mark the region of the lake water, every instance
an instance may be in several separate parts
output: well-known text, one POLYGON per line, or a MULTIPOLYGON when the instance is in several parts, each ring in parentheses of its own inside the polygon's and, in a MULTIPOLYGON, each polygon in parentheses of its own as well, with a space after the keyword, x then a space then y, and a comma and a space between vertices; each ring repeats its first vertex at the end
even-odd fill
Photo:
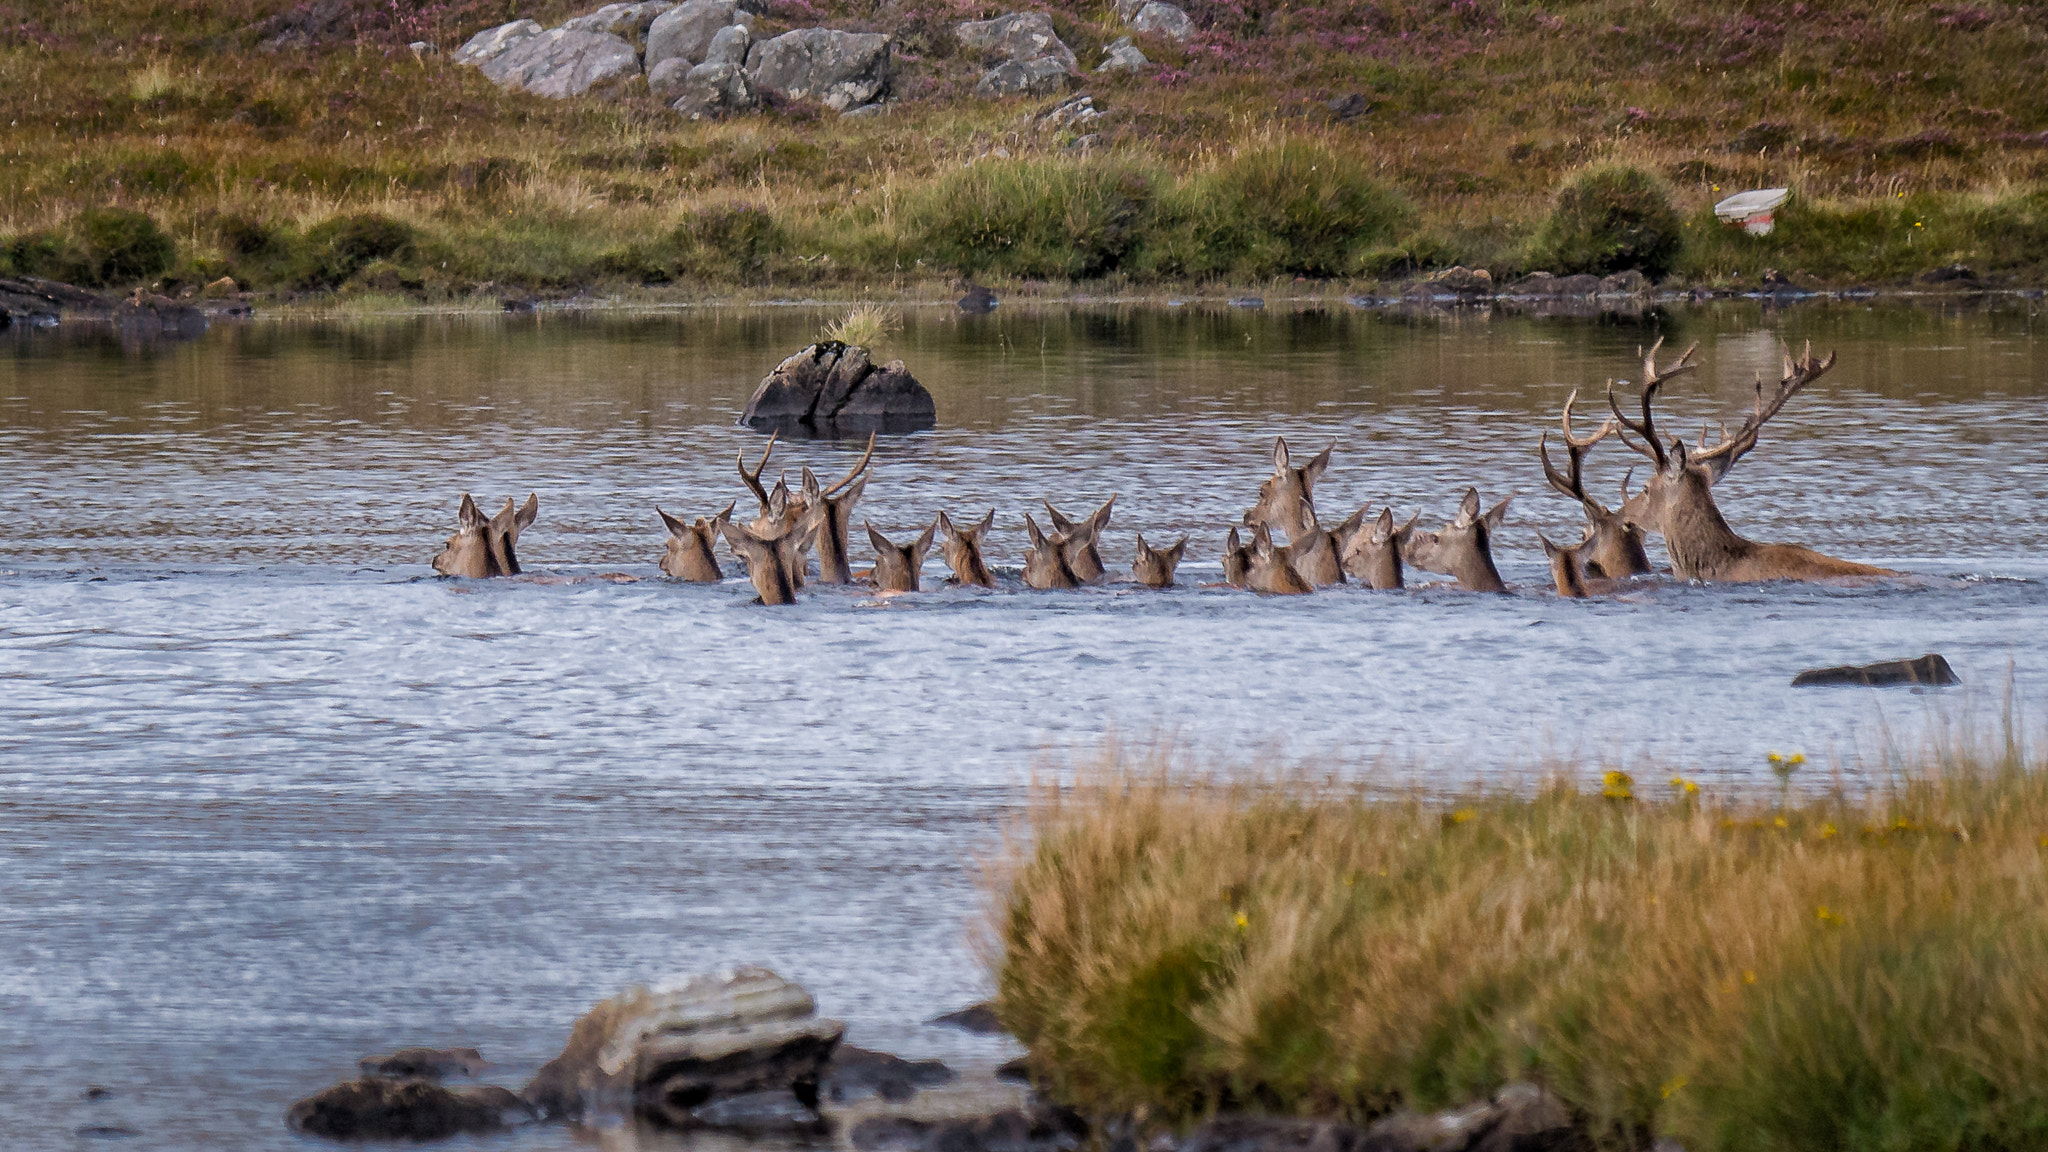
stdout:
MULTIPOLYGON (((963 520, 997 509, 991 561, 1021 564, 1021 514, 1046 496, 1072 514, 1119 493, 1105 558, 1128 566, 1134 530, 1159 544, 1193 534, 1180 591, 942 591, 892 600, 819 589, 790 610, 759 609, 742 579, 707 588, 654 580, 664 535, 652 505, 695 517, 744 495, 731 462, 764 438, 732 425, 755 382, 832 314, 794 307, 221 325, 194 342, 142 347, 84 328, 7 334, 0 357, 0 1125, 10 1149, 72 1149, 82 1128, 128 1126, 152 1150, 311 1147, 282 1124, 288 1102, 349 1073, 357 1056, 409 1044, 476 1044, 516 1086, 589 1004, 634 981, 751 960, 806 983, 856 1043, 985 1069, 1005 1046, 918 1022, 983 996, 975 862, 994 850, 1035 766, 1087 755, 1111 735, 1165 735, 1197 756, 1353 763, 1438 789, 1524 779, 1550 762, 1679 768, 1722 788, 1756 781, 1774 748, 1867 779, 1884 750, 1972 711, 1991 721, 2008 680, 2027 698, 2048 675, 2048 352, 2037 304, 1970 309, 1822 304, 1780 311, 1741 301, 1630 318, 1428 315, 1303 306, 915 310, 890 345, 938 398, 939 431, 883 441, 859 516, 902 539, 944 508, 963 520), (1672 388, 1672 428, 1742 415, 1755 372, 1776 373, 1779 340, 1839 350, 1839 366, 1790 404, 1716 494, 1737 529, 1915 573, 1871 588, 1652 586, 1615 601, 1563 602, 1548 595, 1536 531, 1576 540, 1578 509, 1543 486, 1534 444, 1571 389, 1634 374, 1634 349, 1659 335, 1700 346, 1701 373, 1672 388), (1516 595, 1341 590, 1275 600, 1214 588, 1222 532, 1252 501, 1276 435, 1338 452, 1316 498, 1330 520, 1368 500, 1442 524, 1467 484, 1516 499, 1495 554, 1516 595), (529 574, 650 576, 632 584, 439 581, 427 569, 465 489, 489 506, 537 491, 542 511, 519 545, 529 574), (1788 688, 1803 666, 1943 652, 1967 687, 1934 694, 1788 688)), ((778 449, 777 464, 838 476, 859 445, 810 443, 778 449)), ((581 1148, 597 1138, 557 1128, 513 1137, 519 1148, 581 1148)), ((1590 465, 1607 494, 1634 458, 1608 443, 1590 465)))

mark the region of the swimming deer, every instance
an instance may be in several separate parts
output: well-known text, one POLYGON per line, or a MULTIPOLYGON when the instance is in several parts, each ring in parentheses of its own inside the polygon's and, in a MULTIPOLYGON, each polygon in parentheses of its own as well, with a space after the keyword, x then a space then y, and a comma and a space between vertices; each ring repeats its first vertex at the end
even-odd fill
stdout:
POLYGON ((819 562, 819 582, 825 584, 847 584, 853 580, 847 551, 851 514, 862 494, 870 474, 867 470, 875 447, 875 434, 871 432, 865 454, 852 470, 833 487, 821 491, 817 477, 807 466, 802 471, 802 488, 806 504, 823 510, 815 543, 819 562))
POLYGON ((1512 495, 1481 516, 1481 500, 1476 488, 1468 488, 1456 517, 1441 530, 1415 532, 1409 539, 1403 558, 1409 563, 1424 570, 1454 577, 1461 588, 1474 591, 1505 592, 1507 588, 1498 573, 1490 553, 1491 536, 1503 522, 1512 495))
POLYGON ((942 558, 951 570, 953 583, 993 588, 995 581, 984 561, 981 550, 981 538, 992 526, 994 513, 992 509, 979 523, 965 528, 957 527, 942 510, 938 515, 936 523, 943 535, 941 546, 942 558))
POLYGON ((1249 588, 1252 551, 1243 544, 1237 528, 1233 526, 1228 532, 1222 559, 1224 582, 1234 587, 1249 588))
POLYGON ((884 592, 916 592, 920 590, 920 572, 938 525, 936 521, 924 529, 912 544, 901 546, 894 545, 870 524, 863 522, 876 553, 873 580, 877 589, 884 592))
POLYGON ((1300 467, 1292 467, 1290 451, 1283 437, 1276 437, 1273 453, 1274 474, 1260 486, 1258 502, 1242 518, 1246 526, 1259 526, 1285 534, 1292 549, 1293 566, 1316 587, 1343 583, 1344 575, 1338 546, 1330 538, 1317 536, 1317 520, 1313 504, 1313 487, 1329 465, 1335 442, 1300 467))
POLYGON ((1677 372, 1654 371, 1655 346, 1646 360, 1640 424, 1623 415, 1610 385, 1608 399, 1616 420, 1643 442, 1639 445, 1622 436, 1623 443, 1653 461, 1657 471, 1623 507, 1637 523, 1660 530, 1675 574, 1682 579, 1709 582, 1751 582, 1775 580, 1822 580, 1845 577, 1899 575, 1893 571, 1831 557, 1800 545, 1761 543, 1742 538, 1729 527, 1713 499, 1711 488, 1756 443, 1761 427, 1777 414, 1792 396, 1833 367, 1835 355, 1815 361, 1809 342, 1799 360, 1785 354, 1781 379, 1768 396, 1762 376, 1756 379, 1754 409, 1732 436, 1723 427, 1720 442, 1709 446, 1703 430, 1698 447, 1689 448, 1681 437, 1662 444, 1653 424, 1652 407, 1657 389, 1677 372))
MULTIPOLYGON (((739 454, 736 461, 739 475, 759 502, 759 514, 746 526, 755 537, 765 540, 789 537, 796 542, 796 551, 788 573, 797 588, 802 588, 808 565, 808 552, 812 544, 811 535, 792 532, 812 507, 809 501, 796 498, 791 492, 784 477, 779 477, 773 489, 763 488, 761 478, 779 437, 779 432, 772 434, 755 469, 749 472, 744 465, 744 453, 739 454)), ((735 552, 745 560, 747 554, 735 547, 735 552)))
POLYGON ((760 604, 775 606, 793 604, 802 583, 799 574, 803 559, 803 547, 817 531, 820 514, 815 508, 793 524, 779 527, 771 533, 763 533, 751 525, 737 525, 722 520, 718 526, 731 547, 747 564, 750 580, 758 594, 760 604))
MULTIPOLYGON (((1560 546, 1551 541, 1539 531, 1537 535, 1546 556, 1556 593, 1560 598, 1585 598, 1593 594, 1582 552, 1590 540, 1571 546, 1560 546)), ((1613 581, 1604 581, 1611 585, 1613 581)))
POLYGON ((1652 571, 1644 546, 1644 528, 1630 521, 1619 511, 1611 511, 1586 491, 1583 473, 1583 458, 1591 448, 1616 431, 1616 425, 1610 417, 1594 434, 1579 438, 1573 431, 1573 409, 1578 393, 1575 388, 1566 401, 1561 418, 1561 434, 1568 456, 1567 472, 1557 470, 1547 451, 1548 429, 1539 440, 1539 454, 1546 479, 1554 490, 1579 502, 1586 521, 1581 543, 1571 547, 1575 559, 1590 576, 1616 579, 1646 574, 1652 571))
POLYGON ((1148 546, 1141 532, 1137 534, 1137 550, 1131 573, 1131 581, 1150 588, 1162 589, 1174 586, 1176 569, 1184 554, 1188 539, 1185 534, 1176 544, 1164 549, 1154 549, 1148 546))
POLYGON ((1273 595, 1291 595, 1312 593, 1315 587, 1296 569, 1292 546, 1276 546, 1264 525, 1252 527, 1252 543, 1247 582, 1252 591, 1273 595))
POLYGON ((1396 527, 1391 507, 1384 507, 1372 527, 1362 527, 1363 507, 1344 523, 1352 529, 1342 537, 1345 541, 1341 548, 1342 562, 1346 571, 1375 590, 1400 590, 1405 585, 1401 553, 1408 545, 1420 515, 1419 511, 1404 525, 1396 527))
POLYGON ((1066 538, 1065 551, 1068 564, 1077 579, 1084 583, 1097 583, 1107 574, 1098 547, 1101 532, 1109 525, 1111 513, 1118 494, 1113 494, 1084 521, 1076 522, 1063 515, 1047 500, 1042 500, 1054 532, 1066 538))
POLYGON ((500 512, 489 518, 485 518, 468 493, 463 493, 458 510, 459 527, 431 562, 433 569, 441 575, 474 578, 519 575, 521 571, 516 554, 516 541, 521 532, 536 520, 538 509, 537 494, 530 494, 526 503, 515 512, 513 502, 509 497, 500 512))
POLYGON ((657 512, 670 533, 659 568, 665 575, 690 582, 711 583, 721 582, 724 577, 713 551, 713 546, 720 533, 722 524, 730 522, 736 504, 731 503, 711 518, 699 517, 692 525, 657 508, 657 512))
POLYGON ((1071 567, 1067 554, 1068 537, 1057 533, 1049 536, 1042 532, 1027 512, 1024 517, 1029 543, 1022 579, 1028 587, 1038 590, 1071 589, 1079 587, 1081 583, 1071 567))

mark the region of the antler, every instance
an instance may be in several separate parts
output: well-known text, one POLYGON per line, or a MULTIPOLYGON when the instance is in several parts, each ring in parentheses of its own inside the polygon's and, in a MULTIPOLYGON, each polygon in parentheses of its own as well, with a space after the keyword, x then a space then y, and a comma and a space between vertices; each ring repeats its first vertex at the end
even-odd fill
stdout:
POLYGON ((868 465, 872 457, 877 435, 871 431, 866 451, 858 464, 842 480, 823 492, 823 496, 828 498, 836 494, 853 482, 868 465))
POLYGON ((771 433, 771 437, 755 469, 751 473, 744 467, 744 453, 737 454, 736 463, 740 476, 760 503, 762 517, 769 514, 769 499, 768 494, 760 482, 760 478, 771 456, 779 435, 778 431, 771 433))
POLYGON ((1617 430, 1612 418, 1604 421, 1599 430, 1590 436, 1581 438, 1573 435, 1572 416, 1577 394, 1574 388, 1564 407, 1561 420, 1563 441, 1568 452, 1569 479, 1555 467, 1547 451, 1547 429, 1539 442, 1539 452, 1546 478, 1553 487, 1562 494, 1576 499, 1588 507, 1598 507, 1597 502, 1584 490, 1582 465, 1586 451, 1617 430))
POLYGON ((1625 445, 1653 460, 1661 471, 1667 464, 1667 455, 1654 430, 1652 407, 1656 391, 1671 379, 1698 367, 1690 360, 1697 348, 1697 343, 1688 348, 1674 363, 1661 370, 1655 366, 1655 357, 1663 342, 1661 336, 1650 348, 1643 361, 1643 381, 1641 399, 1642 419, 1640 424, 1632 421, 1622 413, 1614 394, 1614 381, 1609 382, 1607 394, 1610 409, 1622 428, 1634 433, 1644 441, 1644 447, 1631 443, 1625 434, 1618 436, 1625 445))
POLYGON ((1766 398, 1764 381, 1759 373, 1755 383, 1756 398, 1753 411, 1732 437, 1723 425, 1721 440, 1710 448, 1705 446, 1705 432, 1703 428, 1700 450, 1688 453, 1689 460, 1707 465, 1717 480, 1755 446, 1761 427, 1777 414, 1793 395, 1832 368, 1837 356, 1832 351, 1825 360, 1815 361, 1809 340, 1796 361, 1786 348, 1783 357, 1783 374, 1773 394, 1766 398))

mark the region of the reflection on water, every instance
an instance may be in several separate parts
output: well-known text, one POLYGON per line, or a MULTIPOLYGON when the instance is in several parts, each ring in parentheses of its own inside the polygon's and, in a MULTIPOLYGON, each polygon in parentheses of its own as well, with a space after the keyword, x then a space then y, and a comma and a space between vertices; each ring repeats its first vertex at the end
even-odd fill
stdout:
MULTIPOLYGON (((1021 514, 1043 495, 1071 510, 1120 492, 1105 558, 1128 565, 1133 534, 1194 536, 1180 591, 940 592, 889 601, 826 590, 783 612, 751 608, 745 584, 460 583, 425 577, 464 489, 488 504, 537 491, 541 518, 519 541, 530 573, 653 575, 664 535, 652 506, 705 515, 741 493, 731 460, 763 439, 732 424, 758 377, 813 336, 827 315, 794 309, 220 327, 190 344, 144 347, 65 330, 10 336, 0 373, 0 921, 0 1127, 15 1148, 70 1148, 83 1125, 129 1124, 158 1148, 276 1148, 287 1102, 348 1072, 357 1056, 408 1044, 477 1044, 513 1083, 554 1052, 581 1009, 636 978, 751 959, 805 982, 862 1044, 987 1067, 1003 1046, 916 1023, 978 996, 973 871, 1042 749, 1090 749, 1114 725, 1233 754, 1381 754, 1432 786, 1454 787, 1554 753, 1671 761, 1715 779, 1752 775, 1767 748, 1867 754, 1883 729, 1910 741, 1943 697, 1786 687, 1799 667, 1942 651, 1972 686, 2040 685, 2048 658, 2045 355, 2028 313, 1721 306, 1628 322, 1289 310, 1125 309, 916 313, 891 346, 938 398, 940 429, 885 443, 858 517, 899 538, 943 507, 969 520, 996 507, 991 561, 1021 562, 1021 514), (1783 339, 1841 350, 1840 366, 1792 403, 1717 493, 1737 528, 1915 572, 1878 588, 1646 588, 1620 601, 1561 603, 1544 595, 1535 529, 1570 537, 1577 510, 1542 486, 1533 445, 1571 388, 1630 373, 1633 350, 1658 336, 1701 344, 1702 372, 1671 395, 1673 415, 1738 417, 1783 339), (1370 499, 1441 522, 1467 483, 1516 500, 1496 552, 1515 597, 1341 590, 1284 602, 1211 589, 1222 531, 1251 502, 1276 433, 1338 453, 1317 497, 1332 520, 1370 499)), ((860 446, 812 442, 778 449, 777 465, 842 474, 860 446)), ((1610 493, 1631 461, 1605 444, 1591 470, 1610 493)), ((520 1137, 522 1148, 576 1144, 558 1132, 520 1137)))

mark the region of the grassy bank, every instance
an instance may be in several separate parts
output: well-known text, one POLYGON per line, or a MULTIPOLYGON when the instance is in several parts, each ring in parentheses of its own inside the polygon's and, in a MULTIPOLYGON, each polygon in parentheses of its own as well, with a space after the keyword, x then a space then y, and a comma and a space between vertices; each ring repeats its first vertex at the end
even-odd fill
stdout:
MULTIPOLYGON (((445 56, 474 30, 522 14, 551 22, 586 7, 557 0, 337 0, 348 19, 321 24, 288 0, 58 0, 0 8, 0 112, 10 123, 0 173, 0 269, 105 285, 193 285, 224 275, 265 291, 390 291, 447 300, 488 284, 541 289, 656 285, 686 293, 742 287, 890 294, 968 273, 1001 283, 1244 284, 1279 278, 1390 281, 1452 264, 1489 267, 1500 281, 1532 269, 1603 271, 1648 249, 1678 283, 1749 282, 1769 267, 1818 283, 1896 284, 1959 262, 1990 283, 2048 283, 2048 109, 2035 92, 2048 26, 2040 6, 1734 3, 1706 9, 1638 0, 1338 0, 1310 7, 1274 0, 1190 0, 1201 33, 1188 43, 1145 42, 1158 67, 1139 75, 1085 78, 1106 118, 1057 132, 1032 125, 1051 100, 983 102, 968 94, 982 67, 951 44, 950 24, 1014 7, 975 0, 774 0, 762 33, 822 22, 897 36, 899 105, 882 118, 845 122, 818 108, 791 104, 723 123, 688 124, 634 90, 561 102, 501 92, 445 56), (1591 241, 1557 220, 1561 192, 1590 171, 1620 166, 1644 176, 1654 205, 1580 206, 1591 241), (1796 191, 1778 234, 1762 240, 1725 232, 1707 208, 1729 190, 1785 184, 1796 191), (1649 219, 1677 238, 1663 247, 1609 243, 1649 219), (1069 149, 1080 130, 1096 135, 1086 154, 1069 149)), ((1123 28, 1103 4, 1058 0, 1042 7, 1088 67, 1123 28)))
POLYGON ((1055 1092, 1087 1108, 1175 1123, 1224 1107, 1366 1118, 1400 1106, 1436 1108, 1467 1102, 1512 1079, 1537 1078, 1566 1099, 1607 1146, 1632 1149, 1669 1134, 1693 1152, 2040 1148, 2048 1142, 2048 763, 2013 748, 1982 756, 1931 756, 1867 799, 1793 792, 1722 799, 1681 778, 1609 777, 1446 802, 1297 780, 1235 785, 1115 761, 1066 790, 1041 793, 1030 817, 1034 837, 998 870, 999 1009, 1055 1092))

